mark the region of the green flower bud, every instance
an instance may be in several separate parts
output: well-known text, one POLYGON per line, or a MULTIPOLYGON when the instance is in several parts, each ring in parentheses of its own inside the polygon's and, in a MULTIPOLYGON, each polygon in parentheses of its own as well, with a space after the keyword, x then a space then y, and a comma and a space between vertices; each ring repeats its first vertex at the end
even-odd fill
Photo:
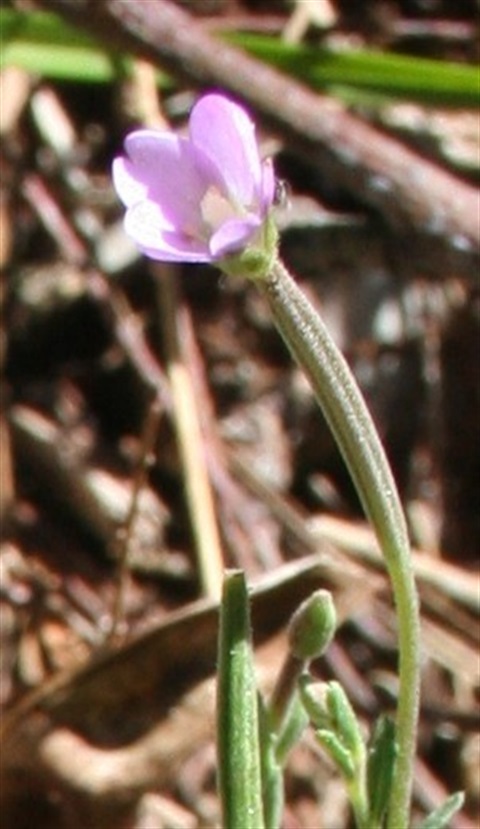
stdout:
POLYGON ((291 653, 300 660, 308 661, 319 657, 326 649, 333 638, 336 627, 336 612, 331 593, 326 590, 318 590, 300 605, 290 621, 288 633, 291 653))

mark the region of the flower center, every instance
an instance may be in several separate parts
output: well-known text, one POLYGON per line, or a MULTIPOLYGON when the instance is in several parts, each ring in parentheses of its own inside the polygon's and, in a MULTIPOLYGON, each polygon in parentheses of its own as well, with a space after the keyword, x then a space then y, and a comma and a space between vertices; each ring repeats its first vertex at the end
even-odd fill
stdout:
POLYGON ((201 214, 204 226, 208 233, 210 235, 220 228, 225 222, 231 219, 240 217, 244 212, 241 207, 233 204, 224 196, 220 192, 218 188, 212 185, 207 190, 201 201, 200 206, 201 214))

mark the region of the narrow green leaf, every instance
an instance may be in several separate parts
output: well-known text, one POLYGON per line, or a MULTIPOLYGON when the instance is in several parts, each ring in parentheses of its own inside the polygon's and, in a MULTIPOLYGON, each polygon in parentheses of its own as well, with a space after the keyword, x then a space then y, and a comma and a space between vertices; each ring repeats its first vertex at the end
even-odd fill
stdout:
POLYGON ((395 727, 393 721, 387 717, 381 717, 376 721, 369 748, 367 766, 367 787, 368 793, 369 815, 372 827, 380 826, 387 811, 390 795, 397 749, 395 737, 395 727))
MULTIPOLYGON (((315 89, 337 95, 351 101, 368 101, 373 104, 394 98, 420 101, 429 104, 463 107, 478 107, 480 102, 480 83, 477 67, 463 64, 371 50, 338 50, 287 43, 277 37, 241 32, 223 33, 224 38, 248 51, 260 59, 301 80, 315 89)), ((108 82, 113 78, 112 57, 106 47, 81 30, 67 24, 57 15, 45 12, 21 12, 11 9, 0 9, 0 29, 2 33, 2 52, 0 66, 15 64, 37 74, 56 79, 90 82, 108 82)), ((167 77, 159 72, 159 85, 167 83, 167 77)), ((115 60, 125 61, 128 57, 115 55, 115 60)))
POLYGON ((342 88, 397 98, 416 100, 432 104, 479 107, 480 102, 480 83, 477 67, 445 61, 434 60, 367 49, 359 50, 339 50, 286 43, 277 37, 248 33, 229 32, 226 36, 232 42, 246 49, 257 57, 300 79, 315 89, 333 91, 342 88))
POLYGON ((354 780, 356 772, 356 765, 350 750, 345 746, 334 732, 326 729, 320 729, 315 731, 315 736, 317 740, 324 749, 331 759, 338 767, 340 771, 347 781, 350 782, 354 780))
POLYGON ((110 82, 115 76, 119 58, 111 54, 86 34, 68 25, 58 15, 42 12, 20 12, 3 8, 0 12, 0 29, 2 33, 2 48, 0 67, 15 65, 35 74, 59 80, 71 80, 83 82, 110 82))
POLYGON ((365 752, 365 747, 359 723, 353 708, 342 686, 336 681, 328 682, 327 703, 331 716, 332 728, 338 736, 344 746, 350 751, 352 756, 357 764, 364 762, 365 752))
POLYGON ((462 808, 464 801, 464 792, 456 792, 447 798, 444 803, 428 816, 422 823, 419 829, 445 829, 451 817, 462 808))
POLYGON ((17 66, 31 73, 56 80, 81 82, 82 83, 104 83, 112 81, 117 73, 114 63, 105 52, 91 47, 54 45, 50 46, 33 42, 18 40, 6 45, 2 52, 0 68, 11 65, 17 66))
POLYGON ((229 571, 225 577, 222 602, 220 613, 217 708, 217 741, 219 792, 222 805, 222 825, 228 829, 264 829, 264 821, 261 792, 262 788, 257 690, 255 680, 251 640, 248 598, 244 575, 241 571, 229 571))
POLYGON ((261 758, 262 794, 265 829, 276 829, 280 826, 284 803, 284 790, 283 771, 277 757, 277 735, 272 729, 271 712, 260 696, 259 699, 260 744, 261 758))
MULTIPOLYGON (((133 60, 132 56, 110 51, 86 33, 65 23, 62 18, 54 14, 42 12, 21 12, 9 9, 0 9, 0 29, 2 36, 2 49, 0 55, 0 69, 12 65, 17 66, 33 74, 55 80, 85 83, 109 83, 117 77, 120 71, 122 75, 130 73, 133 60)), ((166 86, 169 80, 164 73, 157 72, 159 86, 166 86)))
POLYGON ((0 24, 3 43, 13 40, 20 40, 52 45, 90 46, 94 45, 94 40, 80 28, 76 28, 68 24, 59 16, 53 13, 41 11, 20 11, 13 9, 0 9, 0 24))

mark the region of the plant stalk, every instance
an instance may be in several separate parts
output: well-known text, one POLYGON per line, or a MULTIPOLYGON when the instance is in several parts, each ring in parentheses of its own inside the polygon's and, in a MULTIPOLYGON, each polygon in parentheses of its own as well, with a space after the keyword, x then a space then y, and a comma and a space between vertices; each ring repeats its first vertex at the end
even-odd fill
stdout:
POLYGON ((276 326, 293 356, 307 375, 351 475, 364 509, 376 532, 392 585, 398 620, 399 658, 399 693, 396 723, 398 754, 390 797, 387 824, 388 829, 405 829, 410 823, 410 807, 419 705, 420 665, 420 629, 418 600, 411 561, 407 528, 397 489, 383 448, 369 411, 348 364, 334 342, 319 315, 304 295, 281 262, 277 260, 267 277, 254 282, 267 301, 276 326))

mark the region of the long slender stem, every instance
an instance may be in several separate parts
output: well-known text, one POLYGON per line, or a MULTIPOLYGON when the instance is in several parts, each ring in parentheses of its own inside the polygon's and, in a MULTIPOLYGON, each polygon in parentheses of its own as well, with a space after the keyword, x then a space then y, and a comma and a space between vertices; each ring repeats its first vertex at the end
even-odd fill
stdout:
POLYGON ((399 696, 397 714, 398 754, 388 813, 388 829, 405 829, 409 824, 409 818, 419 701, 420 668, 419 621, 418 600, 410 557, 410 547, 405 520, 394 480, 378 435, 361 393, 346 362, 319 316, 281 263, 277 261, 268 277, 254 282, 267 300, 277 327, 294 357, 306 373, 347 465, 366 513, 375 529, 391 580, 398 617, 399 653, 399 696))

